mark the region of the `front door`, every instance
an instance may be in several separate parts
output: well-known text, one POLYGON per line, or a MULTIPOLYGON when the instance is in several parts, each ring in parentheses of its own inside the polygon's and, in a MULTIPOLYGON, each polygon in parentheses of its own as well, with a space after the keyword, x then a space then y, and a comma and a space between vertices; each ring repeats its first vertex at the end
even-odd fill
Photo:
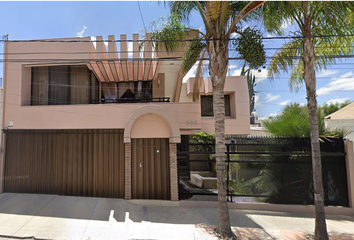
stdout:
POLYGON ((132 139, 132 199, 161 199, 170 200, 170 185, 169 162, 169 138, 155 138, 151 139, 143 138, 138 139, 132 139))

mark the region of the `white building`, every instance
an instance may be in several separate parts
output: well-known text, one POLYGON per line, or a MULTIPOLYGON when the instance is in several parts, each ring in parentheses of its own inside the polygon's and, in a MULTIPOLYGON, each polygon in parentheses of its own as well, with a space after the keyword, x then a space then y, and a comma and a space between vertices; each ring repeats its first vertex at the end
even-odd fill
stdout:
POLYGON ((348 139, 352 141, 354 141, 354 102, 325 117, 325 127, 328 129, 343 128, 347 129, 349 133, 346 137, 348 139))

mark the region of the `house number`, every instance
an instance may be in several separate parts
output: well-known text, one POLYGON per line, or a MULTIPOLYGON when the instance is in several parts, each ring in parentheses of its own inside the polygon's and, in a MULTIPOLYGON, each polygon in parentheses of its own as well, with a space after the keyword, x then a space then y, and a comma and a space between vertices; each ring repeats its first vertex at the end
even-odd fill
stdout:
POLYGON ((187 125, 190 126, 188 125, 194 126, 192 125, 197 125, 197 121, 196 120, 194 121, 187 121, 187 125))

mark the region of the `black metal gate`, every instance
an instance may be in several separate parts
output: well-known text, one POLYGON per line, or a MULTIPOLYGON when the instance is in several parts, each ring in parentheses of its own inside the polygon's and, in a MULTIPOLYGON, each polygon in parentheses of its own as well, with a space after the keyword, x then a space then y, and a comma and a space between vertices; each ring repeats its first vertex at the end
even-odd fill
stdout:
MULTIPOLYGON (((310 138, 278 138, 268 137, 264 138, 258 137, 249 138, 243 137, 236 137, 227 140, 225 156, 227 171, 225 177, 227 184, 227 195, 228 201, 254 203, 261 202, 283 204, 298 204, 303 205, 314 204, 310 138)), ((214 144, 191 144, 188 136, 182 136, 182 143, 178 145, 178 154, 179 190, 180 200, 217 200, 216 176, 215 167, 215 149, 214 144)), ((325 205, 348 206, 348 195, 344 143, 343 139, 327 138, 320 141, 321 147, 323 182, 325 196, 325 205)))

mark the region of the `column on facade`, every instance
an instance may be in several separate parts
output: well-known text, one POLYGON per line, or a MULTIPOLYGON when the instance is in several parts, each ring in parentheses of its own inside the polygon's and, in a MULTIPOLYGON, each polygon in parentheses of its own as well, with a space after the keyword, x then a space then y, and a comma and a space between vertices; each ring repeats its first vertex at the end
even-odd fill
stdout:
POLYGON ((173 201, 177 201, 179 200, 178 193, 178 178, 177 159, 177 145, 174 143, 170 143, 169 145, 170 157, 169 162, 170 160, 170 186, 171 200, 173 201))
POLYGON ((125 180, 125 198, 126 200, 130 200, 132 195, 132 160, 131 147, 131 143, 125 143, 125 148, 124 146, 125 152, 125 160, 124 164, 125 170, 124 178, 125 180))

